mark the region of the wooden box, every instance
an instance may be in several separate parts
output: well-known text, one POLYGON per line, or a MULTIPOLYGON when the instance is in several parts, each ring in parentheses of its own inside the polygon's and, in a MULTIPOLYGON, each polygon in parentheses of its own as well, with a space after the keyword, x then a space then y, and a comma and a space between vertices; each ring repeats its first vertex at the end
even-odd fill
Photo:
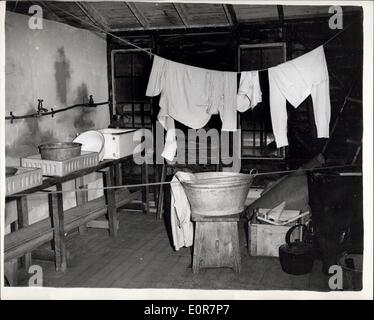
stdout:
MULTIPOLYGON (((267 220, 260 221, 260 219, 266 217, 266 213, 271 209, 258 208, 256 211, 256 217, 253 222, 248 225, 248 242, 249 254, 252 256, 266 256, 279 257, 279 247, 285 243, 285 237, 288 230, 294 225, 300 223, 306 223, 310 218, 310 213, 308 212, 301 213, 297 210, 283 210, 282 216, 284 220, 278 221, 280 225, 275 222, 267 223, 263 221, 267 220)), ((302 232, 300 228, 293 233, 291 239, 292 240, 300 238, 302 232)))
POLYGON ((134 154, 136 145, 139 144, 134 141, 134 135, 136 131, 143 130, 141 129, 125 129, 105 128, 107 129, 102 129, 98 130, 103 134, 105 140, 104 151, 104 159, 117 159, 134 154))
POLYGON ((261 224, 253 223, 248 225, 248 248, 250 256, 267 256, 278 257, 279 253, 278 251, 280 246, 285 243, 285 237, 287 232, 291 226, 279 226, 267 224, 261 224))

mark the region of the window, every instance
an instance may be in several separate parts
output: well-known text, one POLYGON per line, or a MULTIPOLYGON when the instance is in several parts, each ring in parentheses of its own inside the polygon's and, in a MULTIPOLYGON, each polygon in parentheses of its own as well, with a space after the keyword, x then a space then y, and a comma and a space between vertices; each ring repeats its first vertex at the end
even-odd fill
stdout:
POLYGON ((113 105, 117 120, 121 127, 142 128, 146 127, 150 128, 152 124, 151 122, 152 114, 151 99, 145 96, 151 64, 150 56, 145 52, 141 50, 114 50, 111 52, 112 72, 112 85, 113 105))
MULTIPOLYGON (((285 155, 284 148, 276 149, 274 138, 271 127, 270 111, 269 106, 264 103, 260 103, 255 108, 244 113, 239 113, 239 126, 241 130, 241 155, 242 159, 262 158, 271 159, 283 159, 285 155)), ((277 65, 286 61, 286 47, 285 43, 272 43, 268 44, 240 45, 238 49, 238 71, 262 70, 277 65)))

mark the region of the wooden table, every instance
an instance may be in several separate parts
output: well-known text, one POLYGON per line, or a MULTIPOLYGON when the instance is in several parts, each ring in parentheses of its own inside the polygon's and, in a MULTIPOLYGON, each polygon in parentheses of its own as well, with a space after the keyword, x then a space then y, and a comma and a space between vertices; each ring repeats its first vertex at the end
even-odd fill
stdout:
MULTIPOLYGON (((133 159, 133 155, 114 160, 104 160, 96 166, 76 171, 62 177, 47 177, 43 180, 42 185, 25 190, 19 193, 6 197, 6 201, 17 200, 17 223, 13 224, 11 232, 5 236, 4 262, 17 258, 23 257, 26 269, 31 263, 31 251, 35 251, 41 244, 53 240, 53 251, 48 253, 39 252, 41 256, 52 257, 56 266, 56 271, 65 271, 67 267, 66 236, 68 232, 75 228, 79 228, 80 232, 84 232, 86 226, 105 228, 109 229, 110 236, 116 237, 118 228, 117 208, 141 196, 144 204, 144 211, 149 214, 149 188, 145 187, 141 190, 131 192, 126 188, 109 188, 104 191, 104 196, 87 202, 87 191, 77 191, 77 206, 67 210, 63 210, 63 201, 62 184, 68 181, 75 180, 77 189, 86 188, 83 184, 83 176, 95 172, 103 173, 104 186, 109 187, 126 184, 124 175, 120 175, 120 165, 133 159), (27 195, 44 190, 48 195, 50 217, 29 225, 27 202, 27 195), (95 219, 107 214, 107 221, 95 219), (57 194, 45 189, 56 188, 57 194)), ((142 183, 148 183, 148 167, 146 163, 142 167, 142 183)))

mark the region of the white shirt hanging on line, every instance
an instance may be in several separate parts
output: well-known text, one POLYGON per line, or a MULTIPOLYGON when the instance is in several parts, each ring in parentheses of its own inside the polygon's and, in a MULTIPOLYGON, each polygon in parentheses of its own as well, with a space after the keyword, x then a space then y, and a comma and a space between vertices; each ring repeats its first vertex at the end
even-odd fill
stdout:
POLYGON ((237 110, 241 112, 245 112, 249 109, 253 109, 258 103, 262 102, 262 94, 260 86, 259 77, 259 71, 246 71, 241 73, 240 78, 240 82, 237 97, 237 110))
POLYGON ((210 119, 212 114, 219 114, 222 121, 222 130, 227 131, 235 131, 237 128, 237 113, 236 100, 237 78, 236 72, 225 72, 205 69, 186 65, 165 59, 155 55, 146 92, 146 95, 151 97, 161 94, 159 105, 160 105, 160 111, 157 118, 167 131, 165 146, 162 156, 168 160, 173 161, 177 148, 175 132, 175 126, 174 119, 193 129, 199 129, 206 125, 210 119))
POLYGON ((174 176, 171 182, 171 214, 170 218, 171 222, 172 236, 175 249, 177 251, 182 247, 187 247, 192 246, 193 242, 193 224, 191 220, 191 211, 189 202, 186 195, 183 187, 180 182, 184 180, 189 180, 194 177, 192 173, 178 171, 174 176))
POLYGON ((314 114, 317 130, 318 138, 329 138, 329 126, 331 113, 331 109, 329 87, 329 76, 323 46, 317 48, 299 57, 269 69, 270 111, 274 137, 278 148, 288 145, 287 130, 287 118, 286 99, 296 108, 310 95, 312 96, 314 114))

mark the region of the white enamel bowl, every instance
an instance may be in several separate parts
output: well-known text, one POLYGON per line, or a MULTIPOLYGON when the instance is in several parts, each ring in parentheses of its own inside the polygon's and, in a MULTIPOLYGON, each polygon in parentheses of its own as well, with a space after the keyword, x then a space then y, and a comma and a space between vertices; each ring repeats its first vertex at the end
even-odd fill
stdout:
POLYGON ((104 151, 105 139, 102 133, 98 131, 94 130, 90 130, 79 134, 79 136, 74 139, 73 142, 81 143, 82 145, 81 150, 84 151, 91 152, 95 152, 99 153, 99 161, 102 161, 104 157, 104 151))

